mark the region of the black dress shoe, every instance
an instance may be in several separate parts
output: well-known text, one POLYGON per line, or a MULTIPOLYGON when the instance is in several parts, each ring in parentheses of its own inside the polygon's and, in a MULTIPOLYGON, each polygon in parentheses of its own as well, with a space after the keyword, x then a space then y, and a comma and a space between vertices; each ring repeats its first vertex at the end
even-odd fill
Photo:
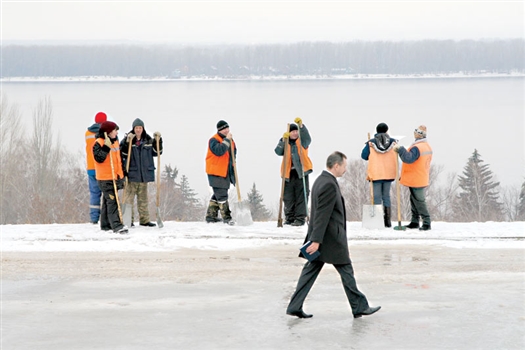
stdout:
POLYGON ((140 226, 153 227, 157 226, 156 225, 156 224, 152 222, 149 222, 144 224, 140 223, 140 226))
POLYGON ((310 318, 314 316, 311 314, 306 314, 301 310, 299 311, 287 311, 287 315, 295 316, 299 318, 310 318))
POLYGON ((376 312, 382 307, 380 306, 376 307, 370 307, 360 313, 354 315, 354 318, 359 318, 363 316, 371 315, 376 312))

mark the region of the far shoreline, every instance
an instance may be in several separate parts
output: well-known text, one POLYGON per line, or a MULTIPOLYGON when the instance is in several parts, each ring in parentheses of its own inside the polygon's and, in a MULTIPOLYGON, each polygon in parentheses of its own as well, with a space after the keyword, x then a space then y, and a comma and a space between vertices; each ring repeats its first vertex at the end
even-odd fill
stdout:
POLYGON ((130 77, 108 76, 48 77, 4 77, 0 79, 0 83, 66 83, 71 82, 75 83, 82 82, 230 82, 234 81, 251 82, 270 82, 293 81, 336 81, 359 80, 384 80, 407 79, 460 79, 499 78, 521 78, 525 77, 525 73, 479 73, 473 74, 472 73, 461 73, 443 74, 360 74, 338 75, 298 75, 290 76, 286 75, 266 76, 258 76, 254 75, 234 77, 219 77, 201 76, 176 78, 162 77, 146 77, 140 76, 130 77))

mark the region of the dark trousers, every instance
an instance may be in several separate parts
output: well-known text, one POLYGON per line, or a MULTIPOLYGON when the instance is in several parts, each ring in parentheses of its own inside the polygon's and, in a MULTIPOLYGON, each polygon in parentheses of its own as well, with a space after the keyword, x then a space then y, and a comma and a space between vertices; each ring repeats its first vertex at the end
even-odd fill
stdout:
POLYGON ((391 207, 390 191, 391 189, 391 182, 387 181, 373 181, 373 196, 374 204, 377 205, 383 204, 384 207, 391 207))
MULTIPOLYGON (((303 303, 325 263, 317 260, 312 262, 307 262, 304 266, 297 284, 296 290, 293 294, 287 309, 287 312, 301 311, 303 308, 303 303)), ((360 292, 357 287, 353 272, 353 268, 351 263, 347 264, 339 265, 333 265, 341 276, 341 280, 348 300, 354 315, 362 312, 367 309, 369 305, 365 295, 360 292)))
POLYGON ((223 203, 227 201, 228 201, 228 190, 229 189, 225 188, 212 187, 213 193, 211 200, 215 201, 219 203, 223 203))
POLYGON ((100 226, 102 230, 112 230, 116 232, 123 227, 119 214, 118 210, 118 206, 116 197, 119 193, 115 194, 114 188, 113 181, 109 180, 110 181, 99 181, 99 185, 102 192, 102 201, 100 217, 100 226))
POLYGON ((419 224, 419 216, 422 220, 424 225, 430 225, 431 221, 429 213, 427 207, 425 199, 425 188, 415 188, 409 187, 410 192, 411 214, 412 215, 411 222, 419 224))
POLYGON ((306 190, 306 200, 309 195, 309 187, 308 174, 305 178, 305 182, 303 185, 303 179, 298 177, 297 173, 293 168, 290 173, 290 180, 285 182, 284 195, 283 193, 284 210, 286 221, 291 222, 297 220, 304 223, 307 215, 307 202, 305 200, 305 188, 306 190))

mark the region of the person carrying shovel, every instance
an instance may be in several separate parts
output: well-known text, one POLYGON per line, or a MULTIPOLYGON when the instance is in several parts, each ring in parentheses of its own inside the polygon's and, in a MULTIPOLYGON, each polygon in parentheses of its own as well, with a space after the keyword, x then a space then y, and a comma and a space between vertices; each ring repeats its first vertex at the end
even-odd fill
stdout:
POLYGON ((367 180, 372 181, 373 191, 373 205, 383 205, 383 209, 384 226, 388 228, 391 227, 391 205, 390 192, 391 184, 397 176, 396 171, 397 154, 392 150, 398 140, 393 139, 387 134, 388 128, 386 123, 381 123, 376 126, 376 133, 373 138, 367 141, 361 153, 361 159, 368 161, 367 176, 367 180))
POLYGON ((120 148, 122 160, 126 167, 128 182, 125 187, 124 202, 131 212, 131 225, 133 228, 133 204, 136 195, 139 215, 139 225, 147 227, 154 227, 157 225, 150 221, 148 194, 148 182, 155 182, 155 163, 153 158, 163 153, 163 142, 160 132, 154 132, 152 138, 146 131, 144 123, 140 118, 136 118, 132 124, 132 128, 120 142, 120 148), (157 138, 158 140, 159 149, 157 149, 157 138))
POLYGON ((312 172, 313 168, 312 162, 308 155, 308 151, 311 141, 311 137, 307 128, 302 122, 302 118, 295 118, 295 124, 290 124, 289 131, 285 132, 275 148, 275 153, 283 158, 281 166, 281 173, 285 178, 285 182, 283 198, 285 218, 284 225, 300 226, 304 226, 308 213, 307 209, 309 192, 309 186, 308 175, 312 172), (285 156, 285 143, 288 142, 288 146, 285 156))
POLYGON ((231 153, 231 149, 234 149, 233 157, 236 157, 237 149, 236 145, 233 140, 228 123, 221 119, 217 124, 217 133, 209 139, 206 160, 206 172, 208 176, 208 181, 213 191, 206 214, 205 220, 209 223, 223 222, 230 225, 234 225, 234 223, 229 206, 228 197, 228 192, 230 184, 236 185, 235 177, 231 153), (222 219, 217 217, 220 210, 222 219))
POLYGON ((102 201, 100 217, 100 226, 103 231, 107 231, 112 230, 116 233, 124 234, 128 233, 128 227, 123 224, 122 219, 122 214, 118 194, 118 190, 124 188, 124 173, 119 149, 118 132, 119 128, 115 122, 107 121, 101 124, 96 141, 93 146, 93 152, 95 163, 96 178, 99 186, 102 192, 102 201))
POLYGON ((400 179, 400 183, 409 188, 410 192, 411 216, 411 222, 404 227, 410 229, 418 229, 422 231, 426 231, 431 230, 431 218, 426 204, 425 195, 425 189, 429 186, 430 170, 430 166, 433 152, 427 140, 427 126, 421 125, 414 130, 414 135, 415 141, 407 150, 404 146, 394 145, 394 151, 398 153, 401 160, 403 162, 400 179), (422 225, 420 228, 420 217, 422 221, 422 225))

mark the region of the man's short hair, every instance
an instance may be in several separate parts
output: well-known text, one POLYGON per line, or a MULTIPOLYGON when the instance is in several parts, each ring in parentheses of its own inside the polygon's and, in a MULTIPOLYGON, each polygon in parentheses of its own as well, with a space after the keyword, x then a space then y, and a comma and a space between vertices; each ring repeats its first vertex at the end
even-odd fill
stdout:
POLYGON ((334 152, 328 156, 326 163, 326 167, 329 169, 332 169, 335 165, 336 164, 342 165, 345 159, 347 159, 346 155, 341 152, 337 151, 334 152))

